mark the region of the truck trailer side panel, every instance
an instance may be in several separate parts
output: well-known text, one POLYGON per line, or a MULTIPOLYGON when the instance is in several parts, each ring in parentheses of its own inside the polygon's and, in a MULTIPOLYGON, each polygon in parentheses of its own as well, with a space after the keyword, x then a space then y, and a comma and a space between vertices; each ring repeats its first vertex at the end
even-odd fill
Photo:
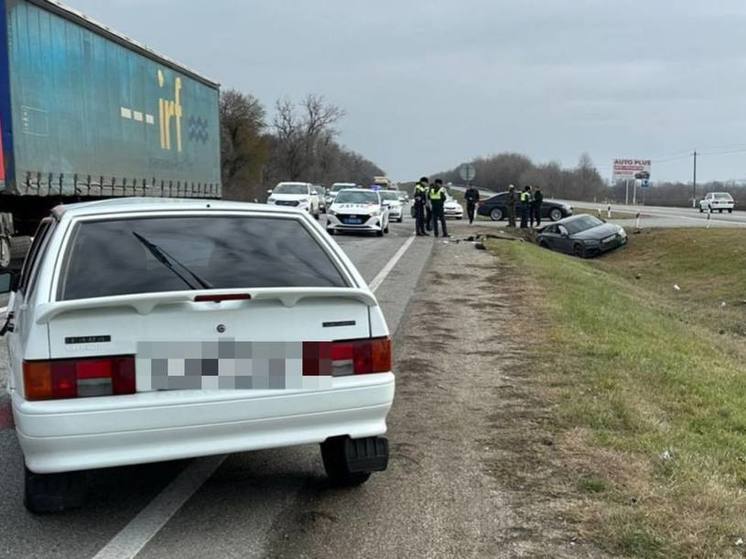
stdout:
MULTIPOLYGON (((166 59, 159 59, 111 37, 44 0, 0 0, 4 6, 9 84, 9 92, 2 90, 2 67, 0 71, 0 94, 9 97, 11 123, 1 121, 6 147, 6 166, 5 193, 28 196, 96 196, 147 195, 220 197, 220 162, 218 102, 219 90, 217 85, 181 69, 166 59)), ((0 100, 0 119, 4 115, 0 100)))

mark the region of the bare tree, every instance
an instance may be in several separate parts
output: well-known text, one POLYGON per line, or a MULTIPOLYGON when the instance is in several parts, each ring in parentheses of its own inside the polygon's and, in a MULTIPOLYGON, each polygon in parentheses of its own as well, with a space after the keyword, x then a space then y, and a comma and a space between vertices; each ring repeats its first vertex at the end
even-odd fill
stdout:
POLYGON ((265 111, 260 102, 254 96, 241 93, 235 90, 228 90, 221 94, 219 110, 221 130, 221 171, 225 199, 252 199, 258 196, 261 185, 261 174, 268 155, 268 147, 263 135, 265 111))

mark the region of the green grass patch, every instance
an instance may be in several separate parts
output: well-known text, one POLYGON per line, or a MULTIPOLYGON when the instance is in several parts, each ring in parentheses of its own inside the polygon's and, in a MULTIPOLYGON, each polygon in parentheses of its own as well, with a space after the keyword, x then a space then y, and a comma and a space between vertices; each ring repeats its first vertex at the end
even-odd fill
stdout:
POLYGON ((746 339, 730 326, 726 333, 722 325, 743 321, 745 307, 734 306, 726 318, 719 303, 713 315, 711 307, 722 299, 732 301, 746 297, 746 268, 739 230, 671 230, 633 237, 628 248, 597 261, 584 261, 544 250, 527 243, 492 242, 490 250, 534 279, 542 296, 529 302, 543 310, 551 325, 543 331, 539 370, 555 404, 554 427, 574 444, 564 446, 569 459, 583 459, 586 466, 576 482, 592 540, 611 552, 632 557, 742 557, 743 548, 735 545, 737 539, 746 535, 746 339))

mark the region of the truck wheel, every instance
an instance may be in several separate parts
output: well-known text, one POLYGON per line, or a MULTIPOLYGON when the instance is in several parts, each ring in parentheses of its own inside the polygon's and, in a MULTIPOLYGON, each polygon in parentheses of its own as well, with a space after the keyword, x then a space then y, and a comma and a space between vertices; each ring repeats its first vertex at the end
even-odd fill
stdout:
POLYGON ((39 474, 31 472, 28 468, 25 468, 25 476, 24 506, 31 512, 37 514, 60 512, 68 509, 81 507, 85 499, 85 472, 69 472, 50 474, 39 474))
POLYGON ((23 263, 32 243, 32 238, 29 236, 21 236, 19 237, 12 237, 10 240, 10 262, 7 267, 13 270, 21 270, 23 263))
POLYGON ((347 436, 329 438, 321 444, 321 452, 325 470, 332 484, 339 486, 358 486, 368 480, 372 472, 385 470, 388 463, 388 441, 381 437, 371 437, 363 439, 351 439, 347 436))

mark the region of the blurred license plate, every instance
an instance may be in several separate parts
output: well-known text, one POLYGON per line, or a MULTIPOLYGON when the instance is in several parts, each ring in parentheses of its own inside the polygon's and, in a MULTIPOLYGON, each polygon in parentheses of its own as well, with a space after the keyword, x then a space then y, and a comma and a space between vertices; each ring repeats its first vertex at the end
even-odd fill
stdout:
POLYGON ((362 220, 358 218, 348 218, 347 221, 348 224, 361 224, 362 222, 362 220))

